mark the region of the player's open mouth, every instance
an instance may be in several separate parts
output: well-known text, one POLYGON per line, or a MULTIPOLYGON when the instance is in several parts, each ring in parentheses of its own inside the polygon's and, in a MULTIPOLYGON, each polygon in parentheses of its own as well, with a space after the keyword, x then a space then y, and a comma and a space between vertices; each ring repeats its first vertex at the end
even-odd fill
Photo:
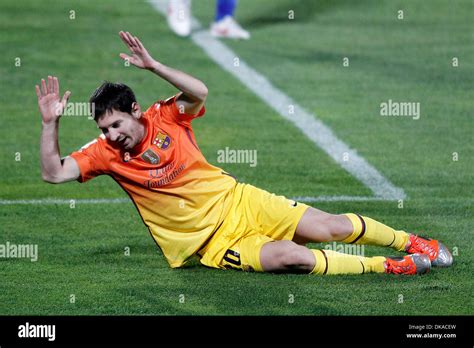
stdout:
POLYGON ((124 137, 117 142, 122 146, 126 146, 127 144, 127 142, 129 138, 128 137, 124 137))

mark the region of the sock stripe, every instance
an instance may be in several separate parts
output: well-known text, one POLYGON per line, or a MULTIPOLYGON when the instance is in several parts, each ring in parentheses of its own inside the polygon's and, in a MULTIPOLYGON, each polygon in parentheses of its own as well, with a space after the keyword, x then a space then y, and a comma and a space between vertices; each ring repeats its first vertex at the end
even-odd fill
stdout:
POLYGON ((353 241, 348 244, 353 244, 355 243, 365 234, 366 230, 366 224, 362 217, 360 215, 356 214, 354 214, 358 216, 361 222, 362 226, 362 230, 358 237, 353 241))
POLYGON ((393 235, 393 239, 391 243, 386 246, 391 247, 395 241, 396 239, 396 234, 393 232, 392 231, 393 235))
POLYGON ((362 261, 360 260, 359 260, 362 266, 362 274, 366 273, 365 272, 365 267, 362 261))
POLYGON ((320 250, 323 255, 325 259, 326 265, 325 264, 325 269, 323 273, 324 276, 327 273, 328 269, 328 259, 323 249, 320 249, 320 250))

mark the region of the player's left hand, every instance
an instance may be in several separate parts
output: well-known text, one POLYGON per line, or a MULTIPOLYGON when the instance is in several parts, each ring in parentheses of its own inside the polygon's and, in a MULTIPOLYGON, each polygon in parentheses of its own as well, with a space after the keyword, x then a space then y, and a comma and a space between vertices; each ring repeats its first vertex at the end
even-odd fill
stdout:
POLYGON ((146 69, 152 69, 156 62, 151 56, 138 38, 139 37, 134 36, 127 32, 120 31, 119 33, 120 37, 125 44, 130 50, 132 57, 124 53, 120 53, 121 58, 128 61, 139 68, 146 69))

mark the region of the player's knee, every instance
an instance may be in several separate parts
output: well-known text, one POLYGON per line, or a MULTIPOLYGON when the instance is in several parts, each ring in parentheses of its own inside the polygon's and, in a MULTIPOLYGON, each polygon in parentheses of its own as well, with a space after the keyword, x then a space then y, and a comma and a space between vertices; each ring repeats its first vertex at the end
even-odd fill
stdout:
POLYGON ((350 221, 344 214, 339 215, 335 215, 331 214, 327 219, 328 230, 333 240, 342 240, 348 237, 353 231, 352 223, 350 221))
POLYGON ((341 216, 332 214, 318 210, 314 210, 311 216, 311 225, 314 230, 317 231, 317 238, 313 240, 322 241, 330 241, 343 239, 346 237, 341 237, 347 232, 343 229, 341 229, 343 222, 341 216))
POLYGON ((284 252, 281 256, 281 261, 282 265, 286 268, 307 269, 314 266, 314 257, 310 250, 303 246, 297 244, 291 241, 287 241, 284 252))

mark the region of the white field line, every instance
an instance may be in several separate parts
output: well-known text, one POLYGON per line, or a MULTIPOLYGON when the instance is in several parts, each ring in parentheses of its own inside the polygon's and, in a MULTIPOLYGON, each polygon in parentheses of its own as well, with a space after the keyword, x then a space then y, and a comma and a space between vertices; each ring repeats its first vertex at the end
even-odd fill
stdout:
POLYGON ((73 203, 78 204, 108 204, 127 203, 132 201, 128 198, 106 199, 61 199, 48 198, 44 199, 34 199, 28 200, 24 199, 20 200, 0 200, 0 205, 36 205, 65 204, 69 204, 73 203))
MULTIPOLYGON (((361 156, 357 154, 356 150, 352 149, 335 135, 330 128, 325 125, 316 117, 307 111, 288 96, 270 83, 265 77, 250 67, 229 48, 211 35, 207 29, 203 29, 199 22, 193 17, 193 32, 190 39, 198 46, 216 63, 223 69, 230 73, 239 80, 249 89, 257 95, 264 102, 272 108, 281 116, 292 123, 316 145, 328 154, 338 164, 372 191, 376 199, 387 200, 397 200, 407 198, 404 190, 395 186, 372 166, 361 156), (233 65, 238 57, 238 66, 233 65)), ((166 16, 166 8, 167 0, 148 0, 153 7, 166 16)))
MULTIPOLYGON (((127 198, 105 199, 60 199, 46 198, 48 199, 14 200, 0 200, 0 206, 3 205, 68 205, 72 203, 76 205, 87 204, 118 204, 131 203, 131 199, 127 198)), ((299 196, 297 197, 290 197, 289 199, 304 203, 319 202, 351 201, 369 201, 384 200, 383 198, 358 196, 330 196, 306 197, 299 196)))

